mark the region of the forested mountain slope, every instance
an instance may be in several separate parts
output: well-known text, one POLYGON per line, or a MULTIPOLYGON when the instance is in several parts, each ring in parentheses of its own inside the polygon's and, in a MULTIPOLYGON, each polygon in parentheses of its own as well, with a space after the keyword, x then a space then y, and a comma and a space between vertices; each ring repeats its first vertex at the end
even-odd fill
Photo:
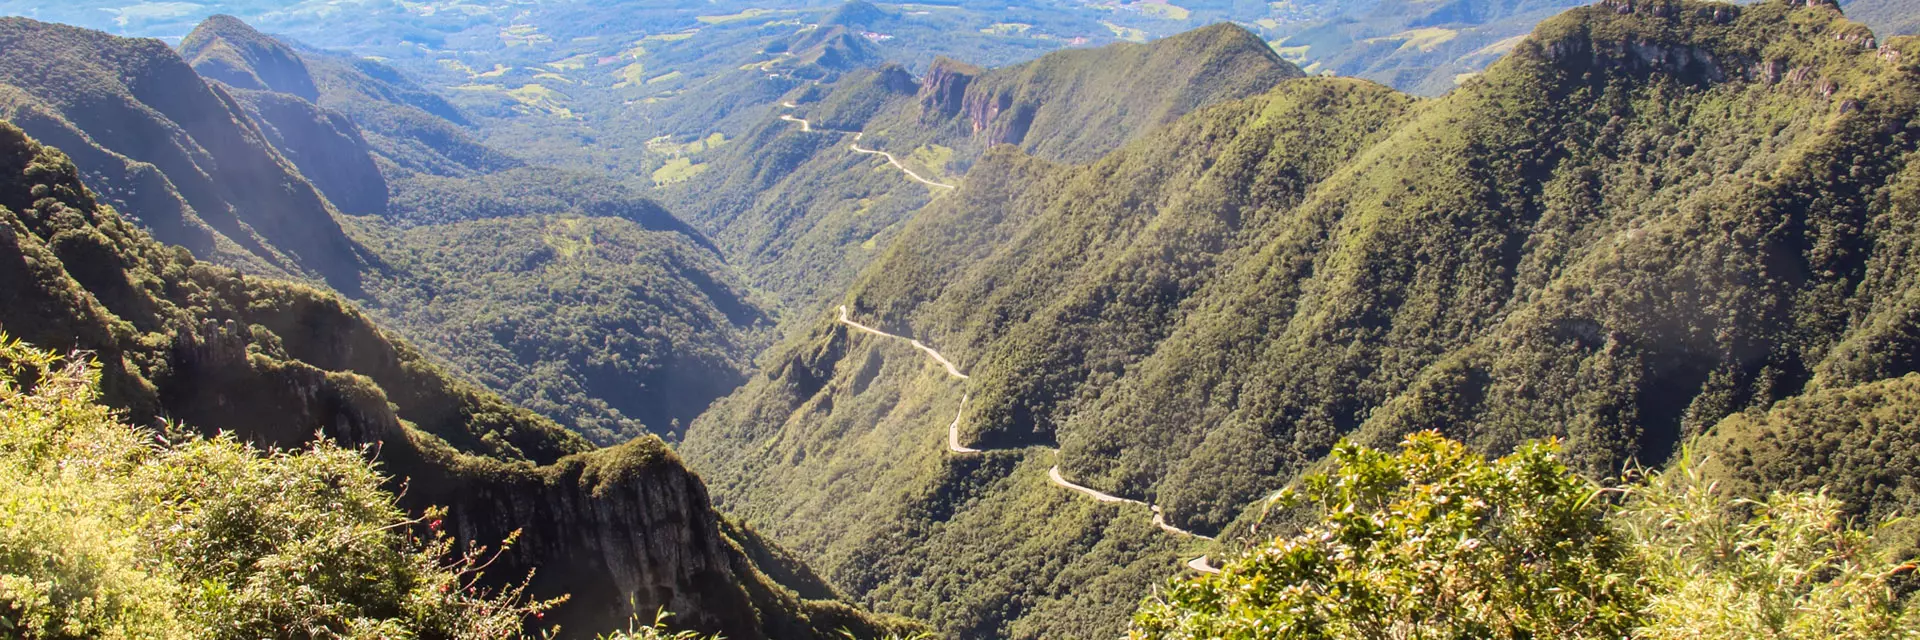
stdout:
POLYGON ((670 194, 677 209, 713 237, 755 285, 778 295, 785 304, 809 305, 840 290, 893 239, 904 222, 942 190, 914 182, 875 156, 849 153, 856 132, 863 148, 890 152, 919 175, 952 183, 990 146, 1012 143, 1043 157, 1074 162, 1091 159, 1188 112, 1210 104, 1259 93, 1301 73, 1247 30, 1226 23, 1142 45, 1123 43, 1095 49, 1056 52, 1027 63, 986 71, 945 59, 918 80, 893 64, 842 77, 838 82, 795 92, 783 116, 812 122, 804 131, 797 120, 770 119, 726 146, 709 170, 670 194))
POLYGON ((1221 23, 1143 44, 1119 43, 1105 47, 1056 52, 1027 63, 986 71, 947 59, 935 61, 922 82, 917 105, 877 115, 872 127, 889 138, 918 142, 913 134, 925 129, 926 144, 942 144, 956 149, 956 160, 962 168, 993 145, 1011 144, 1044 159, 1078 163, 1094 160, 1130 140, 1197 108, 1263 92, 1281 81, 1303 75, 1254 34, 1232 23, 1221 23))
POLYGON ((25 100, 13 119, 74 143, 85 174, 164 241, 180 243, 220 264, 266 275, 313 273, 302 256, 336 241, 351 249, 325 280, 414 340, 426 353, 605 446, 651 431, 668 436, 741 380, 747 359, 758 347, 762 314, 732 277, 707 239, 654 202, 604 177, 531 166, 473 140, 458 109, 382 64, 322 53, 302 52, 229 17, 216 16, 195 29, 177 54, 154 42, 118 38, 24 19, 5 23, 20 43, 0 64, 25 100), (236 231, 201 242, 167 220, 192 223, 216 205, 233 217, 236 231), (254 254, 220 250, 227 238, 252 239, 254 254), (126 104, 127 119, 107 118, 102 104, 126 104), (102 88, 102 100, 74 94, 66 86, 102 88), (187 59, 215 82, 201 81, 187 59))
POLYGON ((35 143, 12 125, 0 124, 0 283, 0 329, 45 349, 90 351, 103 367, 105 400, 138 426, 174 419, 202 432, 226 431, 259 446, 296 447, 322 436, 375 455, 410 509, 447 506, 446 528, 462 541, 494 546, 518 530, 520 541, 485 573, 494 585, 518 582, 534 569, 533 590, 544 598, 570 592, 574 598, 548 617, 574 634, 603 631, 666 606, 681 624, 741 638, 829 637, 842 626, 871 635, 883 624, 843 603, 817 599, 831 592, 796 578, 789 588, 766 576, 806 576, 804 569, 755 562, 779 557, 748 530, 724 521, 709 508, 705 488, 656 437, 596 451, 552 422, 453 379, 375 326, 344 300, 304 285, 253 278, 197 261, 183 249, 160 245, 94 199, 65 155, 35 143))
POLYGON ((378 215, 386 210, 389 187, 358 127, 344 114, 316 106, 320 94, 308 67, 292 49, 259 33, 230 16, 214 16, 182 40, 180 54, 203 77, 218 81, 239 101, 275 150, 279 151, 341 212, 353 215, 378 215))
MULTIPOLYGON (((339 192, 374 209, 347 224, 380 260, 381 268, 367 277, 367 303, 432 354, 455 364, 486 385, 605 446, 648 432, 669 436, 742 378, 747 358, 761 344, 754 334, 763 319, 706 238, 654 202, 605 177, 523 163, 475 141, 461 126, 464 116, 450 104, 379 63, 322 53, 303 54, 233 19, 217 17, 205 22, 182 47, 212 74, 239 68, 261 78, 298 75, 214 61, 223 50, 275 51, 253 57, 268 60, 298 59, 317 74, 311 81, 287 80, 293 87, 316 86, 318 107, 286 91, 263 92, 261 102, 289 102, 367 127, 358 149, 340 149, 324 136, 289 137, 290 157, 317 159, 317 173, 377 166, 380 179, 345 179, 339 192), (362 195, 375 186, 384 191, 377 202, 362 195)), ((296 117, 294 126, 273 125, 282 132, 321 118, 296 117)))
POLYGON ((0 85, 7 97, 4 118, 35 135, 74 150, 85 171, 110 201, 132 212, 164 241, 185 246, 201 254, 278 273, 319 276, 341 291, 356 292, 363 259, 332 218, 329 203, 274 149, 229 93, 200 81, 192 68, 159 41, 114 38, 102 33, 18 18, 0 18, 0 85))
MULTIPOLYGON (((882 610, 919 613, 967 637, 1111 636, 1147 585, 1176 570, 1182 540, 1149 525, 1142 506, 1095 504, 1047 484, 1050 465, 1076 483, 1162 507, 1173 525, 1232 536, 1245 507, 1317 462, 1343 436, 1385 446, 1418 429, 1438 429, 1483 451, 1504 452, 1523 439, 1560 435, 1581 471, 1604 476, 1631 460, 1659 465, 1677 445, 1736 413, 1764 426, 1776 401, 1817 397, 1914 373, 1909 274, 1915 145, 1920 143, 1920 42, 1877 38, 1829 4, 1611 1, 1549 19, 1490 71, 1443 98, 1421 101, 1358 80, 1292 79, 1265 95, 1201 110, 1086 167, 1061 166, 1002 147, 973 166, 958 189, 919 212, 844 298, 854 319, 937 347, 971 377, 958 383, 910 349, 851 332, 823 310, 809 331, 776 348, 766 372, 697 421, 683 450, 714 482, 722 502, 816 562, 829 578, 882 610), (940 446, 957 414, 957 441, 988 452, 953 456, 940 446)), ((1912 466, 1899 450, 1849 446, 1848 478, 1912 466)), ((1894 482, 1888 493, 1849 489, 1861 510, 1911 491, 1894 482)), ((1797 474, 1790 455, 1757 481, 1797 474)), ((1888 423, 1858 416, 1833 418, 1834 425, 1888 423)))

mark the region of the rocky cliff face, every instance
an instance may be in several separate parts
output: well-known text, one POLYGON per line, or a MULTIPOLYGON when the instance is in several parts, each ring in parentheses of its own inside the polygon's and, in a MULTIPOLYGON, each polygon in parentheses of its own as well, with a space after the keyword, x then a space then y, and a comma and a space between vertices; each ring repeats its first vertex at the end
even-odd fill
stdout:
POLYGON ((964 97, 962 109, 975 135, 982 137, 987 145, 1002 144, 1019 144, 1025 137, 1041 105, 1028 102, 1016 102, 1011 91, 1003 88, 996 91, 982 91, 970 92, 964 97))
POLYGON ((954 117, 960 113, 967 99, 967 89, 972 80, 985 71, 977 67, 942 57, 934 61, 922 81, 918 96, 920 102, 923 122, 934 123, 954 117))
POLYGON ((598 452, 552 422, 450 378, 402 343, 395 342, 339 297, 301 285, 254 278, 197 262, 187 251, 158 244, 95 199, 68 158, 0 122, 0 330, 46 349, 91 351, 102 365, 105 399, 141 425, 167 418, 207 432, 224 431, 262 446, 299 447, 322 435, 377 457, 410 508, 448 506, 453 531, 465 541, 491 546, 521 530, 521 542, 487 574, 493 584, 515 583, 533 571, 536 596, 573 595, 573 601, 546 617, 572 634, 592 634, 664 607, 679 614, 679 624, 736 638, 825 638, 840 626, 869 634, 898 627, 836 602, 807 601, 765 575, 801 575, 792 571, 763 572, 721 527, 700 481, 651 436, 598 452))
POLYGON ((1013 144, 1045 159, 1081 162, 1092 160, 1128 139, 1169 122, 1200 106, 1261 93, 1282 81, 1303 75, 1299 69, 1279 58, 1263 40, 1237 25, 1221 24, 1169 37, 1144 45, 1125 43, 1099 48, 1055 52, 1028 63, 987 71, 942 58, 935 61, 923 80, 919 93, 919 124, 931 128, 956 128, 972 137, 963 143, 946 140, 947 146, 970 148, 969 157, 997 144, 1013 144))
POLYGON ((455 478, 435 500, 450 506, 450 530, 465 540, 496 540, 517 529, 523 535, 501 567, 508 576, 536 569, 534 587, 543 592, 571 592, 573 598, 554 615, 569 618, 573 626, 601 629, 615 627, 635 614, 644 615, 659 608, 681 613, 680 623, 724 633, 729 638, 767 637, 760 624, 764 615, 742 584, 752 579, 735 574, 733 550, 720 532, 703 484, 670 456, 657 440, 644 440, 564 460, 537 471, 481 479, 455 478))

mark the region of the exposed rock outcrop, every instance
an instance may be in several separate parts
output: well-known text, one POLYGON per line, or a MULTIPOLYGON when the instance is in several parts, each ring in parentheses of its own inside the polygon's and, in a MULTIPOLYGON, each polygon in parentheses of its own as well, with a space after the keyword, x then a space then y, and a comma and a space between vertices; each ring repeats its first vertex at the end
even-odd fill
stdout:
POLYGON ((923 122, 934 122, 955 116, 961 112, 967 98, 967 88, 975 78, 984 73, 983 69, 947 58, 942 57, 935 59, 922 81, 919 93, 923 122))
POLYGON ((1076 162, 1091 160, 1134 135, 1168 123, 1200 106, 1260 93, 1285 80, 1304 75, 1297 67, 1283 60, 1256 34, 1225 22, 1144 44, 1122 43, 1100 48, 1059 51, 1023 64, 987 71, 942 58, 936 59, 921 83, 919 123, 930 128, 957 125, 957 132, 969 134, 970 157, 996 144, 1013 144, 1043 158, 1076 162))

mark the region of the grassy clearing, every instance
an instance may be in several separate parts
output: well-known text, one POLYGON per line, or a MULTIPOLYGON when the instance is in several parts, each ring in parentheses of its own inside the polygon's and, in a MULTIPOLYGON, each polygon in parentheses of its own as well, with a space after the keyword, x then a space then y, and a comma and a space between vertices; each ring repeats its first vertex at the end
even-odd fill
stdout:
POLYGON ((649 176, 657 187, 684 181, 699 174, 707 169, 707 165, 703 163, 694 163, 689 157, 675 157, 649 176))

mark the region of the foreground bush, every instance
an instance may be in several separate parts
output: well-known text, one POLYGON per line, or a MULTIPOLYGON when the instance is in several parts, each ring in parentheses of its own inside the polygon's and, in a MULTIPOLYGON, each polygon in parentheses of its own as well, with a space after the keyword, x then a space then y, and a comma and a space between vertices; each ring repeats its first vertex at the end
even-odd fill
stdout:
POLYGON ((381 486, 383 479, 361 454, 322 442, 305 451, 263 454, 231 438, 159 437, 154 432, 121 424, 97 401, 99 372, 82 359, 67 359, 0 338, 0 636, 19 638, 509 638, 521 636, 523 621, 555 603, 523 601, 518 590, 489 594, 471 588, 485 559, 480 549, 456 550, 433 518, 408 519, 381 486), (415 536, 420 529, 435 532, 425 540, 415 536))
POLYGON ((1617 492, 1599 488, 1567 469, 1554 442, 1531 444, 1493 462, 1433 433, 1411 436, 1398 454, 1342 444, 1330 458, 1328 471, 1310 476, 1274 500, 1274 507, 1305 510, 1319 519, 1297 534, 1273 539, 1225 565, 1221 574, 1182 579, 1148 599, 1133 621, 1131 638, 1699 638, 1703 639, 1812 638, 1831 640, 1920 638, 1920 608, 1895 591, 1894 581, 1915 565, 1887 560, 1874 531, 1847 528, 1837 501, 1818 494, 1782 493, 1762 502, 1729 499, 1697 475, 1690 459, 1617 492))

